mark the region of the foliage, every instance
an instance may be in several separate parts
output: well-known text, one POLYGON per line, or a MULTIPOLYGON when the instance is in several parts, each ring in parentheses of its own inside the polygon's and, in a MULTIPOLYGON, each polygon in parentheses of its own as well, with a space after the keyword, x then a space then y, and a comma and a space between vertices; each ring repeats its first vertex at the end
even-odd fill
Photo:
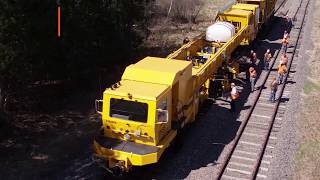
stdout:
POLYGON ((146 0, 69 0, 61 1, 62 21, 62 37, 57 39, 57 6, 55 0, 1 0, 0 5, 0 94, 1 99, 0 104, 4 104, 6 98, 9 91, 26 88, 29 83, 59 80, 67 80, 71 82, 93 78, 98 69, 111 67, 118 63, 122 63, 130 58, 130 50, 134 44, 139 38, 132 29, 133 25, 139 23, 143 24, 145 12, 144 5, 150 2, 146 0))
POLYGON ((204 5, 204 1, 202 0, 158 0, 157 4, 159 5, 158 9, 158 13, 166 14, 169 17, 175 21, 180 21, 196 23, 196 20, 198 16, 204 5))

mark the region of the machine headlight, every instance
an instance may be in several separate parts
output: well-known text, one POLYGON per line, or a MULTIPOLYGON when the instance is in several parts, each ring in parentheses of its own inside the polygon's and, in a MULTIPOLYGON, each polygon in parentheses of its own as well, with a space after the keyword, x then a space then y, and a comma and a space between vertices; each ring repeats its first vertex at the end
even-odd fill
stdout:
POLYGON ((137 137, 141 136, 141 131, 140 130, 136 130, 135 133, 135 134, 137 137))
POLYGON ((131 137, 130 136, 127 132, 124 136, 125 141, 126 140, 130 140, 131 137))

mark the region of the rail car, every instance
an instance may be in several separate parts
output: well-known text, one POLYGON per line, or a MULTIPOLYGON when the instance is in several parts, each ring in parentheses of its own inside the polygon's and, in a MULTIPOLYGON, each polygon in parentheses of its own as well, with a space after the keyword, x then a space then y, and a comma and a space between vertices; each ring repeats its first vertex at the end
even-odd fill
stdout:
POLYGON ((104 91, 102 100, 96 100, 96 109, 102 118, 102 125, 101 130, 95 138, 93 143, 94 149, 93 159, 110 172, 127 172, 134 166, 142 166, 158 162, 163 153, 175 139, 179 130, 194 121, 202 101, 207 98, 219 96, 219 92, 229 89, 230 80, 236 77, 239 72, 238 63, 231 58, 231 54, 237 47, 250 44, 255 38, 260 28, 272 15, 274 11, 276 0, 246 0, 234 4, 219 12, 215 23, 207 29, 206 35, 200 38, 185 44, 165 58, 147 57, 134 64, 127 66, 120 81, 104 91))

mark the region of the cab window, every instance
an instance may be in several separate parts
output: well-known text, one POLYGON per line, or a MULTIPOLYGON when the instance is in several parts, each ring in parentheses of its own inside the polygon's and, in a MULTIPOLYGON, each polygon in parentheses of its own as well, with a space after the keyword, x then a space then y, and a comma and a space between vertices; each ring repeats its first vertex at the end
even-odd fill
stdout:
POLYGON ((110 101, 110 111, 109 116, 115 118, 126 120, 130 120, 133 121, 146 123, 148 118, 148 105, 145 103, 140 102, 136 101, 127 101, 129 100, 111 98, 110 101))
POLYGON ((168 109, 167 111, 168 106, 168 102, 166 98, 160 102, 157 106, 157 122, 167 122, 168 120, 168 109))

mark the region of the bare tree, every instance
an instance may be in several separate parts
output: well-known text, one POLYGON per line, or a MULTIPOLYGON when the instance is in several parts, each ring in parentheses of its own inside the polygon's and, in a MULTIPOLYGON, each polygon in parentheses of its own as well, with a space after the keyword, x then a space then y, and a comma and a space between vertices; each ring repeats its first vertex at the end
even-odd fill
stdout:
POLYGON ((156 2, 158 14, 166 14, 167 18, 169 17, 173 19, 174 20, 184 21, 196 23, 196 20, 199 14, 202 9, 204 4, 204 0, 157 0, 156 2))

